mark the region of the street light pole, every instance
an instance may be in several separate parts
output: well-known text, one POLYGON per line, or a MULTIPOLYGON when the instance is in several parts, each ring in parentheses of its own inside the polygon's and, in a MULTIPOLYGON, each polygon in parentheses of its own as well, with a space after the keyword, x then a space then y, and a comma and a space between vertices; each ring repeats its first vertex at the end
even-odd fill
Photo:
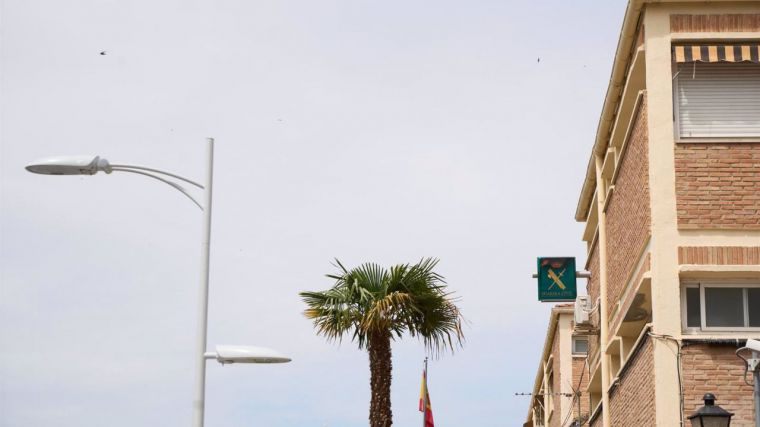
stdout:
POLYGON ((736 351, 736 355, 745 363, 746 367, 744 375, 744 381, 746 382, 746 375, 748 372, 752 372, 753 382, 752 384, 748 383, 746 384, 754 386, 753 396, 754 400, 755 427, 760 427, 760 340, 752 339, 748 339, 745 344, 746 345, 736 351), (746 351, 750 351, 750 357, 746 357, 741 354, 746 351))
POLYGON ((158 169, 143 166, 122 164, 111 164, 105 159, 95 156, 62 156, 37 160, 25 166, 29 172, 46 175, 93 175, 100 171, 110 174, 114 172, 127 172, 144 176, 163 182, 182 193, 203 211, 203 224, 201 248, 200 290, 198 305, 195 393, 193 403, 192 427, 203 427, 205 408, 205 384, 206 360, 215 359, 221 364, 238 363, 288 363, 291 359, 271 349, 262 347, 242 346, 217 346, 217 352, 207 352, 208 295, 209 291, 210 244, 211 228, 212 196, 214 152, 214 138, 207 138, 205 186, 184 177, 158 169), (189 184, 203 190, 203 200, 199 201, 174 179, 189 184))
POLYGON ((207 149, 206 168, 203 210, 203 226, 201 250, 200 292, 198 306, 198 328, 197 332, 195 394, 193 405, 193 427, 203 427, 204 423, 205 401, 205 381, 207 336, 208 303, 209 281, 211 224, 213 171, 214 138, 207 138, 207 149))
POLYGON ((760 351, 752 351, 752 362, 750 362, 754 364, 753 376, 754 392, 754 403, 755 425, 756 427, 760 427, 760 351))

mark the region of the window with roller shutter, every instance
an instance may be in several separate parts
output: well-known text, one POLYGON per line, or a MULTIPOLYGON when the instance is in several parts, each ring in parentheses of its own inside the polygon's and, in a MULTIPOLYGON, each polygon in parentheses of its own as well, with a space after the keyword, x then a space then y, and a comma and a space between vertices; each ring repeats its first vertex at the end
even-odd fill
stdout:
POLYGON ((760 141, 760 63, 758 63, 758 46, 680 46, 674 48, 675 74, 673 81, 674 95, 674 117, 676 135, 679 141, 690 142, 714 140, 760 141))

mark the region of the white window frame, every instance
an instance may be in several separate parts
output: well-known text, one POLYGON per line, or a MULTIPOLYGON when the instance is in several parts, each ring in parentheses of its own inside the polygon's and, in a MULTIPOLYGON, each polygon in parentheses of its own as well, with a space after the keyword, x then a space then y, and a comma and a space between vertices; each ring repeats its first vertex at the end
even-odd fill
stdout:
MULTIPOLYGON (((740 143, 744 142, 751 143, 760 141, 760 135, 751 137, 682 137, 680 130, 680 106, 678 97, 679 81, 680 76, 679 63, 673 62, 672 71, 672 93, 673 119, 673 126, 674 138, 676 143, 740 143)), ((692 64, 690 63, 681 63, 684 64, 692 64)))
POLYGON ((749 325, 748 289, 753 288, 760 288, 760 283, 753 281, 709 282, 687 282, 682 284, 681 291, 681 306, 682 330, 687 333, 716 332, 745 332, 760 331, 760 327, 741 326, 733 327, 710 327, 706 325, 705 288, 743 288, 743 306, 744 324, 749 325), (691 327, 687 326, 687 299, 686 288, 699 288, 700 320, 700 327, 691 327))
POLYGON ((589 341, 587 336, 573 336, 571 341, 572 345, 571 352, 572 356, 577 357, 587 357, 588 353, 588 347, 589 341), (584 352, 577 351, 576 344, 577 340, 582 340, 586 342, 586 351, 584 352))

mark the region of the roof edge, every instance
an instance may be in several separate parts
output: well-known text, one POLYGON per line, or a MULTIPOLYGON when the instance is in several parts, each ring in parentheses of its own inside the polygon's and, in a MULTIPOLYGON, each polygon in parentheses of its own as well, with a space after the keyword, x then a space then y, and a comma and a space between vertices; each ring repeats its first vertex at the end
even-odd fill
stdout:
MULTIPOLYGON (((566 305, 555 305, 551 311, 547 332, 537 372, 532 391, 532 396, 534 395, 539 391, 541 380, 543 373, 543 361, 547 359, 547 356, 551 349, 551 345, 558 326, 559 314, 574 314, 574 306, 566 305)), ((532 397, 531 398, 526 421, 530 420, 533 401, 532 397)))
POLYGON ((615 53, 609 84, 603 104, 602 111, 596 133, 593 149, 588 164, 575 215, 576 221, 582 222, 586 221, 589 211, 594 189, 596 184, 596 177, 594 171, 594 154, 604 154, 602 151, 606 146, 612 121, 617 109, 616 103, 624 86, 624 80, 627 66, 630 58, 625 53, 629 51, 636 35, 636 31, 642 10, 646 4, 671 3, 716 3, 749 2, 757 0, 629 0, 624 16, 623 24, 615 53))
POLYGON ((594 158, 596 154, 602 154, 602 149, 608 138, 609 128, 612 123, 616 107, 616 102, 624 86, 623 78, 625 77, 626 68, 629 58, 622 53, 629 51, 634 40, 643 4, 654 0, 630 0, 626 8, 615 55, 608 87, 603 104, 602 111, 597 128, 594 145, 590 156, 575 215, 576 222, 584 222, 587 218, 596 182, 594 158))

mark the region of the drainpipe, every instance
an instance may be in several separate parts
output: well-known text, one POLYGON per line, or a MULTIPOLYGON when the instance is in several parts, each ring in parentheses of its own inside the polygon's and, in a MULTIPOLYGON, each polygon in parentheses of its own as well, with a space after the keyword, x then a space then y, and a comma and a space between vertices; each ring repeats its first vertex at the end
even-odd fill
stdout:
POLYGON ((601 366, 602 374, 601 380, 602 386, 602 414, 604 427, 610 427, 610 417, 609 398, 608 391, 610 387, 610 381, 609 362, 607 352, 607 345, 609 341, 609 337, 607 293, 607 250, 606 215, 604 211, 604 206, 606 194, 601 174, 603 157, 597 154, 595 156, 597 202, 599 235, 598 240, 600 258, 599 267, 600 303, 599 301, 601 366))

